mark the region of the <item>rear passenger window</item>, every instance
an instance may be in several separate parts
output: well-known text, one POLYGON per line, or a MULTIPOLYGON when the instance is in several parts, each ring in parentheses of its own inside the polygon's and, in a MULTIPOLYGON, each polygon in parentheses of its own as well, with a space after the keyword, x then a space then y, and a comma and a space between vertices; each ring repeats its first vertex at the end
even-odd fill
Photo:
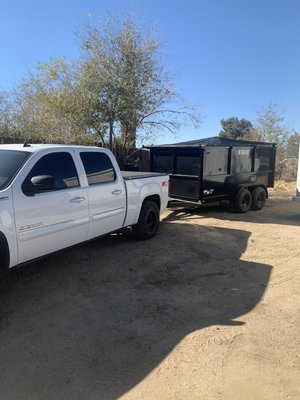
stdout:
POLYGON ((81 152, 80 155, 87 177, 89 185, 101 184, 102 183, 113 182, 116 178, 115 172, 112 164, 110 159, 107 154, 98 152, 81 152))

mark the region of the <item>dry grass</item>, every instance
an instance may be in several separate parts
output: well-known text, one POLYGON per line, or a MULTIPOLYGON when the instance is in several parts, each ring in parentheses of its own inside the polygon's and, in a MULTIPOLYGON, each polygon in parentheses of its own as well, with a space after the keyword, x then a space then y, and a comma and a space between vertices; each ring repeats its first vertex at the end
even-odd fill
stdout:
POLYGON ((296 189, 296 181, 292 181, 278 180, 277 182, 276 180, 274 187, 274 191, 279 192, 290 192, 294 193, 296 189))
POLYGON ((275 183, 274 188, 269 188, 268 191, 270 196, 273 197, 279 197, 277 196, 284 198, 294 196, 296 192, 296 182, 294 181, 277 180, 275 183))

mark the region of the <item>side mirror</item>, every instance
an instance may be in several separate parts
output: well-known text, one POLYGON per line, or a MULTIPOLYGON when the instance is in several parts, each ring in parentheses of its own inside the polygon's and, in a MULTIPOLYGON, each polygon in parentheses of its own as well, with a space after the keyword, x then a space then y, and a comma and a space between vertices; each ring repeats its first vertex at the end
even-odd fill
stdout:
POLYGON ((37 193, 39 193, 56 190, 61 188, 54 177, 49 175, 39 175, 41 176, 37 176, 30 178, 32 179, 28 182, 24 182, 22 186, 22 189, 25 195, 29 196, 33 196, 37 193))
POLYGON ((31 182, 33 186, 34 190, 34 192, 42 192, 47 191, 54 190, 58 189, 57 181, 56 180, 53 176, 47 175, 39 175, 41 176, 36 176, 31 178, 31 182))

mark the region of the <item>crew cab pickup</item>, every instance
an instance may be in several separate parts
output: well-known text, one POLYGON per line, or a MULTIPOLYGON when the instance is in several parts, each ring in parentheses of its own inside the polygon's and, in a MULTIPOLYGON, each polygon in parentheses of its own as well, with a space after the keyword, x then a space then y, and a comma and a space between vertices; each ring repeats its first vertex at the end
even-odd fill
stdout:
POLYGON ((6 269, 93 238, 113 232, 125 227, 131 227, 136 236, 142 239, 149 239, 156 234, 159 224, 159 214, 166 208, 168 201, 168 175, 159 173, 122 173, 113 155, 108 149, 96 147, 56 145, 0 145, 0 267, 6 269))

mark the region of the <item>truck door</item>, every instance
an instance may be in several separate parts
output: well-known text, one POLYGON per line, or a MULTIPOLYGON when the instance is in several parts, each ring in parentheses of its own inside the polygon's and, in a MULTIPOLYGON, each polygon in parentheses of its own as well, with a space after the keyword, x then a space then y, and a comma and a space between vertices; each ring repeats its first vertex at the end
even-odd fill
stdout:
POLYGON ((95 150, 89 151, 80 151, 79 155, 83 165, 86 174, 88 187, 89 211, 90 222, 88 235, 88 239, 108 233, 121 228, 125 220, 126 208, 126 196, 124 180, 121 175, 116 173, 116 169, 113 164, 108 154, 95 150))
POLYGON ((84 241, 87 237, 89 219, 88 210, 87 189, 81 186, 71 152, 57 150, 53 152, 48 150, 47 154, 35 154, 28 162, 25 168, 14 183, 13 191, 18 249, 18 262, 20 263, 84 241))

